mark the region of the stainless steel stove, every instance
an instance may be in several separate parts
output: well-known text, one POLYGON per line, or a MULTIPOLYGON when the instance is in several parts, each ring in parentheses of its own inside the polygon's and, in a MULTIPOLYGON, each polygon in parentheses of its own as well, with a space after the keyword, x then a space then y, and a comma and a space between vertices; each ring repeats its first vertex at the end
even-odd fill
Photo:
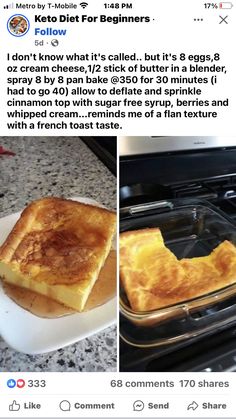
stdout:
POLYGON ((151 136, 143 137, 135 136, 133 137, 119 137, 119 153, 121 157, 134 156, 157 153, 178 151, 182 152, 185 150, 198 150, 196 151, 207 149, 235 147, 235 137, 202 137, 191 136, 181 137, 178 136, 174 137, 155 136, 151 136))

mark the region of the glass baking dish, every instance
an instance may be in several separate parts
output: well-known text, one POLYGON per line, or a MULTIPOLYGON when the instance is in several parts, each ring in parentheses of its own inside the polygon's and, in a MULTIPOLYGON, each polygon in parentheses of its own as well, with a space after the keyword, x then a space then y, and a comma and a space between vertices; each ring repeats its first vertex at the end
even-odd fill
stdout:
MULTIPOLYGON (((159 201, 121 209, 120 226, 121 232, 151 227, 160 227, 166 245, 179 259, 206 256, 224 240, 228 240, 236 245, 236 226, 230 218, 211 204, 206 201, 188 199, 159 201)), ((214 329, 224 323, 236 320, 236 287, 236 271, 235 274, 235 283, 228 286, 193 299, 148 312, 136 312, 132 310, 122 287, 120 291, 121 335, 124 340, 136 346, 153 346, 171 343, 214 329), (130 322, 135 328, 130 327, 130 322), (126 324, 123 319, 128 320, 126 324)))

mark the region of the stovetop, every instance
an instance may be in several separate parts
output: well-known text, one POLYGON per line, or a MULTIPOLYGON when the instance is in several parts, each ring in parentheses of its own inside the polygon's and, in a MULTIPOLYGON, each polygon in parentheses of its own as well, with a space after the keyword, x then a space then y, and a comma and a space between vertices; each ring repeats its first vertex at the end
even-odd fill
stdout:
MULTIPOLYGON (((211 333, 176 344, 165 347, 149 349, 137 348, 127 344, 121 340, 120 345, 120 371, 127 371, 209 371, 236 371, 236 318, 235 323, 225 326, 211 333)), ((129 206, 166 199, 183 198, 199 198, 204 199, 210 202, 227 214, 236 224, 236 174, 227 175, 184 182, 158 185, 152 184, 137 184, 121 188, 120 192, 121 200, 121 206, 129 206)), ((121 329, 123 322, 128 321, 121 317, 121 329)))
POLYGON ((121 206, 123 207, 135 205, 162 200, 181 198, 192 198, 203 199, 213 204, 224 212, 233 219, 236 219, 236 174, 232 174, 230 175, 201 179, 187 182, 163 184, 137 184, 121 187, 120 194, 121 206))
POLYGON ((117 169, 117 142, 116 137, 80 137, 86 144, 96 155, 107 167, 116 177, 117 169))
POLYGON ((205 199, 212 203, 218 207, 231 217, 236 218, 236 175, 233 174, 228 176, 223 176, 216 178, 200 180, 200 181, 192 183, 184 183, 176 185, 170 186, 170 192, 173 196, 173 198, 177 198, 196 197, 200 198, 205 199))
POLYGON ((236 371, 236 320, 234 325, 228 326, 223 330, 217 331, 217 333, 197 338, 193 338, 179 344, 160 349, 145 349, 132 347, 120 340, 120 371, 127 372, 137 371, 142 372, 185 372, 202 371, 211 372, 236 371))

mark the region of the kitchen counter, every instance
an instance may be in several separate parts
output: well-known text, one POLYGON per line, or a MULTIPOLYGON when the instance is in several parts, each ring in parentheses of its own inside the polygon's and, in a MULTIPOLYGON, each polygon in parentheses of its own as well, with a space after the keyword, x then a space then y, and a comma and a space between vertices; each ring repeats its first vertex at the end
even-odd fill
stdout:
MULTIPOLYGON (((86 145, 78 137, 0 137, 0 145, 16 153, 15 157, 5 156, 0 156, 0 217, 14 213, 22 209, 30 202, 43 196, 62 196, 67 197, 80 196, 92 198, 112 209, 116 209, 116 179, 86 145)), ((68 347, 47 354, 34 356, 22 354, 12 350, 0 337, 0 371, 42 372, 83 371, 116 371, 116 327, 112 326, 93 336, 68 347)))

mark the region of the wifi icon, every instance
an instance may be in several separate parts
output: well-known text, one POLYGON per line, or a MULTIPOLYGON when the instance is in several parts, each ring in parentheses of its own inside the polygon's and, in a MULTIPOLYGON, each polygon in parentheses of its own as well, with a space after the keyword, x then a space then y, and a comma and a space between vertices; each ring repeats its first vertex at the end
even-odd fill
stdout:
POLYGON ((80 6, 84 9, 88 6, 88 3, 84 2, 83 2, 79 4, 81 5, 80 6))

